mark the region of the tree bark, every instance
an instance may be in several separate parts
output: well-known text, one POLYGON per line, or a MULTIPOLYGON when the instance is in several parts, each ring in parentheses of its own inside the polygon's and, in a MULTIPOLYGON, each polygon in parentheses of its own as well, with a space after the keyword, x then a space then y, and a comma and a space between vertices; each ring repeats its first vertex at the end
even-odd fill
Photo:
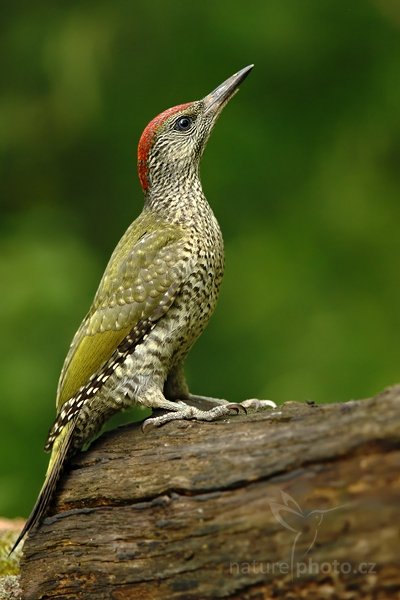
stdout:
POLYGON ((47 517, 26 541, 21 569, 21 584, 24 600, 55 599, 208 599, 313 598, 318 599, 397 598, 400 588, 399 553, 400 513, 400 386, 392 387, 372 399, 320 406, 289 402, 276 410, 242 415, 209 423, 173 422, 144 434, 137 423, 103 435, 87 451, 76 456, 67 469, 47 517))

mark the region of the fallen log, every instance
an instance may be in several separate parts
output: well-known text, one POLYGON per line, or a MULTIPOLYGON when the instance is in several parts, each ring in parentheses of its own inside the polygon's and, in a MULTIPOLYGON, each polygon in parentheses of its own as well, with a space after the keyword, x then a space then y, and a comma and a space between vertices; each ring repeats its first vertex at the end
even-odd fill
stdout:
POLYGON ((209 423, 173 422, 144 434, 137 423, 106 433, 72 461, 62 479, 47 517, 24 543, 21 573, 23 599, 177 599, 344 598, 395 598, 400 588, 399 549, 400 515, 400 385, 389 388, 375 398, 321 406, 289 402, 275 410, 236 416, 209 423))

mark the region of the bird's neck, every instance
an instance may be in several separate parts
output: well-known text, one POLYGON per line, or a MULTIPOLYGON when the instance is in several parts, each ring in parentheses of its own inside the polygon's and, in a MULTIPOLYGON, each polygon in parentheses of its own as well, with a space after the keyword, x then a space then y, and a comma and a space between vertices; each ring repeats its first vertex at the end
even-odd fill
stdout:
POLYGON ((145 208, 156 212, 164 220, 171 223, 177 223, 191 225, 198 222, 203 216, 205 217, 212 213, 211 209, 204 195, 198 172, 194 170, 188 173, 171 172, 166 176, 152 181, 145 195, 145 208))

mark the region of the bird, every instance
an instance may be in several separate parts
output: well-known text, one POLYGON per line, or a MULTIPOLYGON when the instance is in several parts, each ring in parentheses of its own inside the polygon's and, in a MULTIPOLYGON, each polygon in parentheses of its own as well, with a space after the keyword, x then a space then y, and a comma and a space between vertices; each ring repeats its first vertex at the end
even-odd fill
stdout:
POLYGON ((224 247, 220 227, 203 192, 199 174, 200 159, 219 115, 254 66, 249 65, 235 73, 202 99, 174 106, 155 117, 144 130, 138 143, 138 174, 144 197, 143 211, 128 228, 113 252, 103 275, 91 306, 72 340, 59 379, 56 402, 57 410, 45 447, 51 454, 44 482, 32 511, 14 545, 11 552, 45 515, 61 474, 69 459, 99 433, 109 416, 134 405, 165 410, 164 414, 148 418, 144 423, 145 427, 157 427, 176 419, 214 420, 246 407, 244 402, 240 405, 221 400, 190 395, 184 372, 184 361, 189 351, 206 326, 216 305, 224 269, 224 247), (208 401, 207 408, 198 404, 203 400, 208 401))

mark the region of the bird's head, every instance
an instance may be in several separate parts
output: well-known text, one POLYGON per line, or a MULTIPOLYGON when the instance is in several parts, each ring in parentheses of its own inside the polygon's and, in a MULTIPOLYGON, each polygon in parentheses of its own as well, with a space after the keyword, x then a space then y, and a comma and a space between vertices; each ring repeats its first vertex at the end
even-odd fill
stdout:
POLYGON ((217 119, 224 107, 237 91, 239 85, 251 71, 254 65, 250 65, 233 75, 221 84, 211 93, 201 100, 182 104, 171 108, 158 115, 147 125, 140 139, 138 147, 138 172, 142 188, 146 192, 156 185, 167 186, 185 178, 190 180, 190 175, 197 175, 200 158, 210 134, 217 119))

